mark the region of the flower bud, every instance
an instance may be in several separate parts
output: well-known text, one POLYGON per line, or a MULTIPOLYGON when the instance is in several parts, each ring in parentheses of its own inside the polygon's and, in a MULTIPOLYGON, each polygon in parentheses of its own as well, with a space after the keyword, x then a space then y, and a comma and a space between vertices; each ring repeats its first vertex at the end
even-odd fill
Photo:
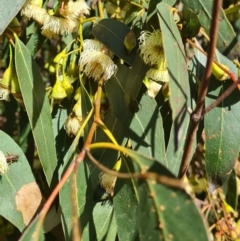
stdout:
POLYGON ((79 86, 75 92, 74 96, 74 100, 76 101, 80 100, 78 99, 81 98, 81 89, 79 86))
MULTIPOLYGON (((225 72, 213 62, 212 65, 212 72, 216 79, 220 81, 224 81, 230 78, 228 74, 225 72)), ((221 64, 219 64, 223 67, 228 70, 229 70, 228 66, 221 64)))
POLYGON ((9 88, 10 89, 12 77, 13 70, 11 65, 9 65, 9 66, 5 71, 3 75, 3 77, 0 82, 0 86, 5 88, 9 88))
POLYGON ((57 54, 53 60, 54 63, 63 65, 63 61, 66 55, 66 49, 64 49, 59 53, 57 54))
POLYGON ((68 135, 68 136, 73 137, 71 136, 76 136, 81 126, 81 121, 78 117, 73 114, 71 114, 67 119, 65 123, 64 127, 68 135))
POLYGON ((82 111, 81 100, 80 98, 74 106, 73 109, 74 114, 78 117, 81 122, 82 120, 82 111))
POLYGON ((67 94, 66 91, 59 80, 58 79, 53 87, 51 97, 56 100, 59 101, 63 100, 66 96, 67 98, 67 94))
POLYGON ((67 76, 63 75, 63 79, 61 83, 66 92, 68 98, 70 99, 71 96, 74 91, 74 89, 70 82, 69 81, 66 77, 67 76))
POLYGON ((79 70, 78 66, 76 62, 76 61, 75 57, 72 62, 68 66, 66 70, 66 75, 72 77, 78 77, 79 75, 79 70))
POLYGON ((12 74, 11 89, 11 93, 14 94, 19 93, 21 92, 20 88, 17 74, 15 69, 14 68, 12 74))

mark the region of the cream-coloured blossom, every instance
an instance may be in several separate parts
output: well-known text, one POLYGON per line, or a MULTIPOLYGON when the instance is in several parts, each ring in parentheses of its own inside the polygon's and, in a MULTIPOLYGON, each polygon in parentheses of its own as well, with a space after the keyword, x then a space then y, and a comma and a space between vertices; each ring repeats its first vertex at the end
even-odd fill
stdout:
POLYGON ((157 82, 169 82, 169 76, 168 71, 167 69, 163 70, 160 69, 150 68, 146 74, 146 75, 148 78, 153 80, 157 82))
POLYGON ((84 72, 88 77, 92 77, 94 80, 98 80, 102 77, 105 81, 106 80, 110 79, 117 71, 117 67, 111 59, 110 57, 103 53, 95 50, 86 50, 81 53, 80 60, 79 59, 80 70, 84 72))
POLYGON ((8 168, 8 166, 6 158, 3 152, 1 150, 0 153, 0 175, 5 174, 7 172, 8 168))
POLYGON ((56 34, 60 34, 62 35, 66 33, 70 33, 74 31, 77 25, 77 24, 75 21, 68 19, 58 17, 49 15, 47 15, 44 20, 43 25, 43 30, 47 30, 56 34))
POLYGON ((23 7, 21 11, 21 15, 22 15, 30 19, 32 19, 36 21, 40 24, 43 24, 44 20, 48 15, 46 9, 40 7, 35 5, 34 5, 29 4, 24 7, 23 7))
POLYGON ((70 0, 68 3, 64 4, 63 8, 61 10, 61 15, 65 17, 66 18, 73 20, 77 20, 80 16, 87 15, 89 14, 89 9, 90 9, 84 0, 78 0, 74 2, 75 1, 70 0))
POLYGON ((84 51, 87 50, 95 50, 100 51, 107 55, 112 59, 114 57, 114 53, 110 50, 106 48, 104 44, 99 41, 95 39, 85 39, 83 43, 83 47, 84 51))
POLYGON ((9 101, 10 99, 9 100, 10 89, 6 88, 0 86, 0 100, 9 101))
POLYGON ((165 60, 164 53, 162 38, 162 35, 160 30, 157 30, 153 32, 146 31, 142 32, 142 33, 139 39, 140 41, 139 47, 140 51, 140 54, 146 64, 153 66, 153 65, 157 65, 157 66, 161 65, 161 62, 165 60))
POLYGON ((103 172, 102 171, 99 175, 99 183, 101 187, 105 189, 105 191, 111 195, 112 197, 114 193, 114 188, 116 183, 117 177, 103 172))
POLYGON ((69 136, 71 137, 76 136, 81 126, 81 122, 82 118, 79 118, 73 114, 70 114, 70 115, 67 119, 64 125, 64 127, 68 135, 69 136))
POLYGON ((149 80, 147 90, 148 88, 147 93, 150 97, 155 98, 158 93, 161 89, 162 88, 162 84, 159 83, 152 80, 149 80))

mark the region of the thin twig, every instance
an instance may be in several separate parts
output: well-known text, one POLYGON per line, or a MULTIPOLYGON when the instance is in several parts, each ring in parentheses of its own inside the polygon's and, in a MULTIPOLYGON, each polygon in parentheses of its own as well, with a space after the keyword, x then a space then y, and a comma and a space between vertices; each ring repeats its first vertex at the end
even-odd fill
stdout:
POLYGON ((179 172, 179 178, 183 179, 187 170, 191 156, 194 141, 198 127, 199 124, 202 118, 202 114, 204 103, 205 98, 208 90, 209 80, 211 76, 212 70, 212 63, 214 56, 218 33, 217 34, 218 28, 219 20, 221 5, 222 7, 222 0, 214 0, 212 14, 212 20, 210 32, 210 41, 208 51, 208 55, 206 67, 204 74, 202 83, 199 96, 198 97, 196 108, 191 117, 190 125, 185 143, 185 146, 183 155, 179 172))
POLYGON ((132 173, 120 173, 117 171, 112 170, 106 167, 100 163, 91 155, 90 151, 86 149, 87 150, 85 150, 88 157, 93 163, 94 165, 102 171, 110 175, 115 176, 118 178, 128 179, 132 178, 143 179, 148 179, 155 180, 155 181, 167 186, 174 188, 184 189, 185 190, 184 184, 178 179, 169 177, 152 172, 132 173))
POLYGON ((77 190, 76 186, 77 180, 77 173, 78 161, 74 168, 74 170, 72 174, 71 187, 71 196, 72 214, 72 219, 73 225, 72 232, 73 240, 76 241, 81 241, 81 231, 80 218, 78 218, 78 214, 77 199, 77 190))
POLYGON ((240 79, 238 79, 237 82, 232 83, 232 85, 226 90, 211 104, 203 110, 203 115, 207 114, 208 112, 219 104, 228 96, 233 92, 240 83, 240 79))

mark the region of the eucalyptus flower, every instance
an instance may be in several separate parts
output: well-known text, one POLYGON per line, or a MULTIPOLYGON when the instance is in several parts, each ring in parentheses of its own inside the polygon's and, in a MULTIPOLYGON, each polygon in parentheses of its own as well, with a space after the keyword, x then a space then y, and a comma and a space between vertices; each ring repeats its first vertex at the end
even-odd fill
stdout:
POLYGON ((21 15, 22 15, 30 19, 32 19, 36 21, 40 24, 42 25, 44 21, 44 20, 48 15, 46 9, 40 7, 35 5, 29 4, 24 7, 23 7, 21 11, 21 15))
POLYGON ((107 80, 111 78, 117 71, 117 67, 114 63, 109 56, 99 51, 93 50, 86 50, 81 53, 80 60, 79 59, 80 70, 84 72, 86 76, 91 77, 95 80, 100 80, 98 79, 102 78, 105 80, 107 80))
POLYGON ((61 15, 65 17, 66 18, 73 20, 78 20, 79 17, 84 15, 88 15, 89 13, 89 9, 90 9, 84 0, 78 0, 74 2, 74 1, 71 0, 64 4, 63 9, 61 9, 61 15))
POLYGON ((112 59, 114 57, 114 53, 111 50, 107 49, 105 45, 99 41, 95 39, 85 39, 83 43, 83 47, 84 51, 89 50, 96 50, 101 52, 107 55, 112 59))
POLYGON ((59 17, 48 15, 47 15, 44 20, 42 29, 45 30, 47 30, 53 33, 57 34, 61 34, 61 35, 73 32, 75 29, 78 23, 72 20, 59 17))
POLYGON ((153 32, 146 31, 142 32, 142 33, 139 39, 140 41, 139 47, 140 51, 140 54, 142 58, 145 63, 152 66, 154 65, 158 66, 162 64, 162 61, 166 61, 165 60, 163 45, 162 38, 162 34, 160 30, 156 30, 153 32))

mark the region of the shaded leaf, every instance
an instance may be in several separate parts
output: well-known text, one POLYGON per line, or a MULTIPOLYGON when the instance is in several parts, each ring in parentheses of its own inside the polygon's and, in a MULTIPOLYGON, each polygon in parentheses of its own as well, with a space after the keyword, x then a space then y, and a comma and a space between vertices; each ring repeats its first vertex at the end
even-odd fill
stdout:
MULTIPOLYGON (((209 34, 211 25, 212 15, 213 1, 205 0, 198 0, 194 1, 188 0, 183 0, 184 5, 197 15, 202 27, 203 27, 207 34, 209 34)), ((225 14, 223 10, 221 10, 219 25, 217 43, 217 48, 222 52, 227 49, 235 37, 235 35, 234 31, 225 14)))
POLYGON ((168 165, 165 156, 165 151, 164 136, 163 131, 162 122, 156 102, 148 96, 143 93, 140 97, 139 104, 140 108, 139 112, 134 114, 126 107, 124 99, 124 88, 126 81, 128 75, 130 70, 126 67, 122 65, 119 65, 117 74, 108 81, 105 85, 106 92, 112 109, 116 117, 122 124, 127 134, 130 138, 133 149, 145 154, 149 156, 153 156, 162 163, 167 166, 168 165))
POLYGON ((12 20, 17 14, 22 7, 25 2, 25 0, 1 0, 0 13, 0 36, 12 20))
MULTIPOLYGON (((1 200, 0 211, 0 215, 8 220, 21 231, 27 226, 24 223, 23 217, 21 212, 17 210, 16 197, 18 191, 25 185, 31 183, 35 183, 35 180, 28 162, 25 156, 20 147, 16 144, 14 140, 6 134, 0 130, 0 140, 5 140, 0 142, 0 150, 6 155, 11 154, 18 155, 19 157, 18 161, 13 163, 10 165, 7 173, 3 175, 0 175, 0 192, 1 200)), ((37 202, 42 200, 36 200, 37 202)))
POLYGON ((182 37, 187 38, 191 38, 195 37, 198 33, 201 27, 200 23, 196 14, 192 12, 188 9, 185 7, 184 6, 182 13, 183 23, 183 27, 181 33, 182 37))
POLYGON ((54 139, 49 102, 45 92, 45 88, 38 68, 27 47, 16 37, 15 54, 15 64, 21 91, 25 106, 29 119, 35 142, 40 160, 48 183, 51 188, 56 184, 57 180, 55 178, 54 173, 57 163, 56 150, 55 152, 54 139))
MULTIPOLYGON (((118 235, 119 241, 126 241, 124 240, 133 241, 138 240, 138 203, 136 189, 137 189, 135 181, 131 179, 122 179, 118 178, 116 184, 114 192, 114 196, 113 200, 115 216, 118 229, 118 235)), ((133 169, 128 161, 127 162, 122 154, 122 163, 121 167, 120 172, 127 173, 133 172, 133 169)))
POLYGON ((137 55, 134 61, 133 66, 130 72, 129 72, 125 86, 125 90, 124 95, 125 102, 127 107, 129 106, 131 100, 136 100, 142 85, 142 82, 145 76, 147 71, 150 67, 145 64, 142 59, 139 55, 137 55))
POLYGON ((94 36, 108 48, 116 55, 130 65, 134 65, 133 64, 138 46, 137 48, 137 45, 129 54, 128 52, 124 45, 124 40, 125 36, 129 33, 130 29, 128 26, 116 20, 112 19, 102 19, 93 27, 92 31, 94 36))
POLYGON ((186 137, 189 120, 189 115, 187 112, 187 106, 190 105, 190 93, 186 60, 184 49, 180 35, 177 27, 171 13, 169 6, 164 3, 161 3, 157 5, 158 14, 162 33, 164 50, 169 74, 170 106, 171 104, 173 124, 168 145, 168 155, 169 169, 177 175, 179 168, 183 151, 184 141, 186 137))
POLYGON ((238 193, 237 180, 237 176, 235 170, 233 169, 230 176, 228 180, 223 187, 224 192, 226 196, 226 202, 234 209, 232 210, 237 210, 238 200, 238 193), (225 191, 224 189, 225 186, 225 191))

